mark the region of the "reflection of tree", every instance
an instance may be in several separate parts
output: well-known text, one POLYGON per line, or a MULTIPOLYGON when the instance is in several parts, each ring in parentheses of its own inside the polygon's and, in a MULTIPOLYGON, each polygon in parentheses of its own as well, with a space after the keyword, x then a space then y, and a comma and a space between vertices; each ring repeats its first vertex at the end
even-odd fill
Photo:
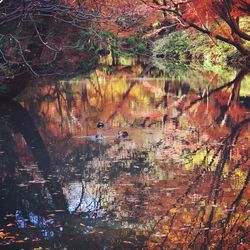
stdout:
MULTIPOLYGON (((145 114, 145 110, 140 100, 147 101, 147 104, 156 100, 155 93, 148 87, 147 76, 145 79, 145 87, 140 85, 140 81, 144 81, 143 77, 148 71, 150 67, 145 66, 144 69, 139 68, 140 72, 139 73, 142 78, 137 80, 131 80, 121 79, 126 69, 121 69, 114 75, 110 76, 99 71, 92 74, 90 79, 83 79, 80 83, 77 78, 70 81, 57 82, 54 86, 47 86, 40 92, 32 93, 32 97, 29 101, 25 100, 25 107, 30 110, 37 108, 32 115, 36 116, 40 115, 39 119, 43 125, 50 124, 53 129, 52 133, 57 133, 61 135, 67 134, 71 135, 79 132, 88 134, 94 133, 95 123, 101 120, 111 124, 114 119, 116 124, 123 122, 130 126, 134 126, 138 120, 148 119, 151 111, 148 111, 149 115, 145 114), (135 118, 134 111, 130 106, 136 104, 141 106, 137 107, 139 111, 135 118), (121 85, 118 88, 116 82, 121 85), (59 128, 55 132, 55 127, 59 128)), ((147 121, 147 125, 155 122, 153 117, 152 121, 147 121)), ((157 107, 157 112, 160 113, 161 107, 157 107)), ((50 126, 44 127, 46 131, 50 126)), ((144 124, 142 121, 137 124, 144 124)), ((157 89, 158 85, 153 87, 157 89)), ((155 111, 152 106, 152 111, 155 111)), ((136 68, 132 70, 138 70, 136 68)))
POLYGON ((205 100, 212 95, 216 93, 225 89, 229 89, 232 85, 233 87, 230 99, 229 104, 232 104, 233 101, 237 101, 239 99, 240 87, 241 83, 244 78, 249 72, 249 70, 247 69, 244 69, 240 70, 236 77, 231 81, 217 88, 213 89, 207 93, 194 100, 189 104, 191 105, 185 108, 188 109, 199 102, 205 100))
POLYGON ((28 72, 21 72, 20 74, 16 75, 12 78, 8 79, 2 83, 1 82, 0 89, 0 97, 1 99, 6 98, 13 98, 17 96, 28 84, 30 80, 31 76, 28 72))
POLYGON ((130 92, 137 83, 136 81, 132 81, 132 82, 129 86, 125 93, 124 93, 120 102, 116 105, 115 110, 110 116, 107 120, 107 122, 109 122, 113 120, 117 114, 118 113, 119 113, 123 104, 126 100, 130 93, 130 92))
MULTIPOLYGON (((198 173, 190 179, 189 184, 185 191, 172 203, 162 217, 157 221, 152 229, 149 246, 160 246, 161 249, 171 249, 175 247, 183 248, 214 249, 223 249, 229 245, 234 248, 242 243, 249 243, 246 235, 248 222, 250 215, 245 213, 249 208, 246 191, 249 186, 250 177, 249 160, 248 152, 249 148, 248 142, 243 141, 248 132, 250 120, 249 115, 242 110, 232 122, 226 126, 228 133, 223 135, 217 134, 217 143, 207 142, 190 153, 191 164, 197 169, 199 167, 198 173), (228 194, 225 190, 234 184, 237 174, 241 176, 241 181, 236 188, 231 188, 236 192, 228 194), (200 160, 198 167, 195 160, 191 161, 202 152, 204 158, 200 160), (157 236, 156 231, 163 233, 161 237, 157 236), (191 197, 195 200, 190 203, 191 197), (209 152, 209 154, 203 152, 209 152)), ((233 85, 232 92, 229 98, 226 112, 233 104, 238 106, 240 84, 246 72, 240 72, 233 81, 208 93, 207 96, 211 97, 214 93, 221 93, 224 89, 233 85)), ((196 125, 200 135, 207 133, 207 123, 201 118, 195 118, 198 120, 192 123, 196 125)), ((199 106, 206 97, 203 96, 198 99, 194 100, 183 113, 187 115, 188 110, 195 105, 199 106)), ((215 124, 209 131, 216 130, 217 113, 212 110, 216 117, 214 118, 215 124)), ((220 111, 220 104, 215 107, 220 111)), ((208 112, 207 116, 214 115, 208 112)))
MULTIPOLYGON (((10 166, 14 174, 18 169, 23 167, 21 162, 17 159, 19 158, 16 151, 13 149, 11 149, 9 143, 12 142, 12 148, 14 143, 13 138, 11 135, 11 130, 16 134, 21 134, 32 154, 35 162, 37 163, 38 168, 42 173, 46 180, 52 173, 51 173, 49 156, 46 148, 39 133, 34 125, 32 120, 27 112, 19 103, 12 101, 1 102, 0 110, 3 122, 2 124, 5 124, 5 130, 9 131, 8 138, 6 137, 3 142, 5 146, 8 149, 4 156, 6 155, 6 158, 4 160, 7 164, 5 171, 9 172, 9 168, 10 166), (12 150, 10 156, 7 151, 12 150), (13 163, 12 159, 16 159, 13 163), (12 161, 11 165, 8 164, 12 161)), ((58 208, 62 209, 66 209, 66 203, 59 184, 57 180, 53 177, 51 181, 49 181, 47 187, 53 199, 54 205, 58 208)), ((12 186, 13 190, 10 189, 10 192, 15 192, 16 188, 14 183, 14 186, 12 186)), ((11 185, 7 182, 5 184, 7 188, 11 185)), ((16 178, 12 173, 11 178, 16 178)))
MULTIPOLYGON (((179 83, 173 88, 171 81, 156 87, 161 90, 159 96, 154 96, 153 84, 143 78, 142 82, 132 80, 121 82, 120 73, 111 77, 119 79, 112 83, 113 79, 98 74, 99 79, 92 78, 79 83, 71 82, 63 82, 45 87, 30 102, 24 101, 26 108, 40 115, 40 119, 43 123, 41 130, 48 143, 54 167, 64 185, 64 192, 71 207, 72 217, 78 222, 80 217, 96 221, 107 220, 114 226, 124 229, 128 224, 130 228, 146 232, 151 227, 152 231, 149 242, 166 249, 187 247, 192 248, 209 247, 216 243, 218 247, 231 244, 236 245, 236 240, 246 240, 239 232, 245 232, 248 217, 246 213, 249 203, 246 199, 246 193, 249 183, 249 174, 246 167, 249 162, 248 151, 248 144, 244 137, 248 138, 249 116, 236 102, 229 107, 227 112, 236 105, 238 109, 237 117, 232 116, 232 122, 222 127, 220 122, 216 122, 221 113, 221 108, 228 103, 220 99, 227 87, 233 87, 234 83, 219 88, 201 96, 195 95, 187 85, 179 83), (174 107, 188 125, 188 130, 181 131, 183 124, 181 119, 177 127, 168 129, 169 121, 166 116, 165 125, 167 129, 163 131, 146 129, 154 134, 148 135, 143 129, 134 127, 129 132, 131 140, 105 140, 101 143, 76 139, 66 135, 92 135, 97 132, 96 123, 99 119, 106 121, 110 116, 118 121, 126 121, 126 126, 132 126, 135 119, 145 114, 145 106, 141 105, 145 98, 150 110, 147 115, 155 109, 171 111, 174 107), (142 143, 138 143, 136 136, 132 135, 133 131, 143 138, 142 143), (205 113, 203 108, 208 106, 204 101, 209 101, 209 112, 205 113), (187 109, 187 102, 194 103, 187 109), (215 133, 216 137, 208 136, 209 133, 215 133), (239 175, 239 180, 235 182, 235 175, 239 175), (149 140, 149 145, 140 145, 149 140), (117 88, 117 83, 121 83, 121 89, 117 88), (158 178, 163 178, 162 182, 157 182, 158 178), (209 123, 204 117, 211 118, 209 123), (33 103, 39 104, 35 109, 33 103), (195 113, 198 109, 199 116, 195 113), (236 235, 234 240, 232 234, 236 235)), ((127 233, 117 235, 118 246, 128 235, 127 233)), ((236 88, 232 91, 237 94, 240 88, 236 88)), ((162 120, 163 112, 156 118, 162 120)), ((227 92, 226 98, 231 99, 227 92)), ((73 221, 73 228, 77 222, 73 221)))
MULTIPOLYGON (((249 72, 249 69, 243 69, 238 72, 235 78, 231 81, 216 88, 209 90, 203 91, 198 98, 190 99, 192 98, 185 98, 189 91, 188 85, 184 83, 184 84, 180 86, 181 93, 181 97, 174 103, 171 106, 168 101, 170 92, 169 89, 169 81, 166 81, 164 89, 166 93, 163 99, 163 103, 165 108, 166 109, 170 108, 170 110, 176 109, 176 114, 171 117, 174 124, 178 127, 180 118, 187 112, 195 106, 203 102, 209 103, 209 98, 217 95, 223 91, 227 91, 228 89, 232 88, 230 94, 227 104, 223 105, 218 104, 216 105, 220 105, 220 114, 216 119, 217 124, 224 124, 225 122, 229 123, 231 122, 230 117, 231 116, 227 114, 231 107, 232 108, 234 104, 238 104, 240 100, 240 95, 241 83, 246 76, 249 72)), ((163 123, 166 124, 169 115, 166 110, 163 117, 163 123)), ((247 100, 243 100, 245 105, 247 105, 247 100)))
POLYGON ((244 233, 247 229, 245 224, 249 219, 249 215, 245 214, 249 207, 249 199, 246 204, 242 201, 243 195, 249 185, 250 175, 250 169, 248 171, 242 187, 236 196, 227 207, 226 212, 221 215, 218 207, 222 207, 222 202, 225 198, 223 193, 222 184, 224 184, 222 178, 222 173, 226 165, 225 159, 221 159, 212 176, 209 176, 213 180, 209 180, 207 171, 197 177, 193 183, 189 186, 184 194, 177 198, 175 203, 168 209, 166 213, 154 226, 150 238, 150 242, 158 242, 153 245, 161 246, 161 249, 172 249, 172 247, 176 246, 182 249, 185 248, 192 248, 207 249, 211 246, 215 247, 212 249, 224 249, 223 247, 230 245, 235 246, 247 240, 244 233), (207 189, 209 198, 205 198, 206 205, 199 207, 200 203, 204 201, 201 196, 190 208, 189 200, 191 195, 194 194, 199 193, 198 188, 207 189), (192 217, 191 221, 180 223, 186 215, 192 217), (212 182, 209 187, 203 187, 203 182, 212 182), (240 230, 243 232, 235 238, 234 234, 240 230), (161 232, 163 236, 159 239, 157 236, 156 232, 161 232), (188 213, 184 210, 189 208, 188 213), (216 248, 214 244, 218 244, 216 248))
MULTIPOLYGON (((92 246, 101 245, 101 238, 93 242, 94 235, 90 231, 88 226, 84 227, 79 223, 97 223, 99 219, 107 220, 107 218, 114 217, 113 211, 108 207, 107 192, 105 189, 108 180, 102 178, 110 172, 110 179, 113 181, 120 172, 125 172, 135 164, 140 164, 135 162, 129 164, 128 169, 126 166, 119 170, 115 164, 109 167, 113 170, 108 169, 108 163, 102 164, 105 158, 105 153, 110 147, 102 146, 95 142, 90 143, 86 148, 74 148, 74 152, 70 155, 65 156, 58 159, 53 154, 53 171, 51 168, 48 152, 32 120, 26 110, 19 104, 13 101, 9 101, 1 103, 0 108, 2 122, 0 131, 5 135, 3 145, 5 150, 8 145, 9 149, 3 156, 7 167, 13 164, 13 173, 9 177, 5 179, 4 187, 7 191, 0 196, 5 198, 5 203, 1 205, 1 215, 13 214, 17 216, 17 224, 26 232, 23 234, 29 237, 42 236, 37 231, 41 232, 43 238, 48 240, 53 238, 56 242, 60 241, 60 246, 71 245, 92 246), (64 213, 62 219, 56 210, 67 209, 65 198, 63 194, 58 180, 64 184, 64 192, 67 187, 67 181, 72 182, 76 181, 76 176, 75 174, 81 172, 81 178, 82 186, 81 195, 74 201, 76 205, 72 214, 64 213), (33 161, 22 162, 19 158, 20 151, 16 152, 15 147, 16 142, 12 134, 20 134, 29 148, 37 165, 34 179, 34 174, 26 170, 33 161), (77 242, 68 242, 72 237, 76 238, 77 242), (62 232, 58 232, 61 227, 65 230, 62 232), (38 175, 42 171, 43 179, 38 175), (94 183, 94 187, 90 187, 90 183, 94 183), (105 169, 99 169, 101 164, 105 169), (79 228, 79 232, 76 230, 76 224, 79 228), (31 232, 29 228, 30 223, 32 227, 31 232), (86 234, 83 238, 82 231, 86 234), (68 168, 68 162, 72 163, 68 168), (92 190, 97 190, 94 194, 92 190), (60 236, 60 240, 56 238, 60 236), (11 133, 4 133, 7 131, 11 133), (43 180, 47 181, 45 184, 43 180)), ((106 234, 103 236, 109 245, 123 244, 123 240, 133 234, 132 230, 116 230, 116 236, 109 239, 110 236, 106 234)), ((107 230, 114 230, 108 224, 107 230)), ((7 221, 0 221, 5 226, 7 221)))

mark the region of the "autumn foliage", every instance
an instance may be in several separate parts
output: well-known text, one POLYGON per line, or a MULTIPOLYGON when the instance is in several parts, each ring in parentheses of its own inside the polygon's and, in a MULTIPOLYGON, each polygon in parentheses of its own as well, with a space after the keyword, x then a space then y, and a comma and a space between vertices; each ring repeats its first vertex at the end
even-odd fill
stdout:
POLYGON ((103 1, 91 0, 86 0, 81 4, 86 8, 96 13, 99 13, 103 19, 103 22, 95 23, 94 25, 95 27, 104 28, 105 30, 109 30, 120 36, 127 36, 140 33, 147 27, 156 22, 159 17, 159 13, 154 11, 148 6, 143 3, 139 0, 129 0, 125 1, 121 0, 107 0, 103 1))
POLYGON ((241 21, 245 19, 246 23, 250 12, 250 4, 249 0, 240 0, 236 1, 228 0, 213 0, 197 1, 199 0, 183 1, 176 0, 174 1, 154 1, 149 0, 143 2, 153 9, 153 10, 162 12, 164 14, 165 18, 177 20, 179 24, 179 27, 190 27, 210 36, 212 40, 219 39, 236 47, 241 54, 249 55, 250 52, 245 43, 250 40, 250 36, 241 21))

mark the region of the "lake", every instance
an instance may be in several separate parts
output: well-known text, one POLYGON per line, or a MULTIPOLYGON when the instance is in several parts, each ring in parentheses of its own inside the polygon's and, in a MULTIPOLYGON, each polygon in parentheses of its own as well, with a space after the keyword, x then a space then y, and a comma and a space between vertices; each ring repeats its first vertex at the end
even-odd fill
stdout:
POLYGON ((247 69, 236 70, 228 69, 218 72, 208 69, 203 71, 193 70, 171 75, 168 71, 150 64, 143 60, 137 60, 122 58, 118 66, 114 66, 107 60, 101 60, 99 66, 87 75, 79 75, 69 78, 42 78, 35 80, 14 100, 0 101, 0 199, 0 248, 7 249, 221 249, 250 249, 250 243, 250 157, 250 73, 247 69))

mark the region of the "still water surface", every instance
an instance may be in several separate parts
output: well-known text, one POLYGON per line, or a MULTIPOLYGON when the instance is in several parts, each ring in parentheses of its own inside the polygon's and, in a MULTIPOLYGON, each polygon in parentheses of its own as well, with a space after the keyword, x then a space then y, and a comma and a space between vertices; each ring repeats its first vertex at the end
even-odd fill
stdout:
POLYGON ((249 186, 250 174, 250 84, 250 77, 247 70, 231 71, 228 75, 221 77, 211 72, 200 73, 195 77, 174 79, 169 77, 162 71, 141 62, 113 67, 104 62, 88 76, 78 76, 72 79, 56 80, 41 79, 25 90, 16 100, 3 102, 0 106, 0 169, 1 175, 0 188, 0 248, 25 249, 39 247, 56 249, 250 249, 250 190, 249 186), (128 132, 128 137, 121 138, 117 136, 119 132, 128 132), (104 123, 104 128, 96 128, 99 121, 104 123))

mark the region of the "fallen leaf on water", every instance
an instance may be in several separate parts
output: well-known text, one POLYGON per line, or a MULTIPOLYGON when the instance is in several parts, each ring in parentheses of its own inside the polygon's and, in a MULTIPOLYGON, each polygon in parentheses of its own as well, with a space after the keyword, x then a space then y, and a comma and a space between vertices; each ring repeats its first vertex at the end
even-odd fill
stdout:
POLYGON ((123 241, 123 243, 128 244, 134 244, 132 242, 128 241, 123 241))
POLYGON ((2 232, 0 232, 0 239, 2 239, 6 237, 6 234, 2 232))
POLYGON ((169 191, 173 191, 178 189, 180 188, 167 188, 164 190, 169 191))
POLYGON ((176 213, 177 211, 177 209, 175 208, 171 208, 170 211, 170 213, 176 213))
POLYGON ((5 239, 15 239, 15 237, 13 236, 6 236, 5 239))
POLYGON ((13 214, 6 214, 6 217, 15 217, 15 215, 13 214))
POLYGON ((44 180, 31 180, 33 181, 29 181, 29 183, 34 184, 43 184, 47 182, 44 180))
POLYGON ((24 243, 24 241, 22 240, 18 240, 14 242, 18 243, 24 243))
MULTIPOLYGON (((38 238, 34 239, 33 238, 32 242, 37 242, 41 240, 38 238)), ((40 248, 39 248, 37 249, 42 249, 40 248)))
POLYGON ((27 184, 17 184, 18 187, 27 187, 29 185, 27 184))
POLYGON ((54 210, 54 212, 58 213, 63 212, 65 212, 65 210, 54 210))
POLYGON ((205 200, 201 200, 199 204, 199 205, 203 207, 206 206, 206 201, 205 200))
POLYGON ((153 236, 163 238, 167 236, 166 234, 163 234, 159 232, 156 232, 156 233, 151 236, 153 236))

